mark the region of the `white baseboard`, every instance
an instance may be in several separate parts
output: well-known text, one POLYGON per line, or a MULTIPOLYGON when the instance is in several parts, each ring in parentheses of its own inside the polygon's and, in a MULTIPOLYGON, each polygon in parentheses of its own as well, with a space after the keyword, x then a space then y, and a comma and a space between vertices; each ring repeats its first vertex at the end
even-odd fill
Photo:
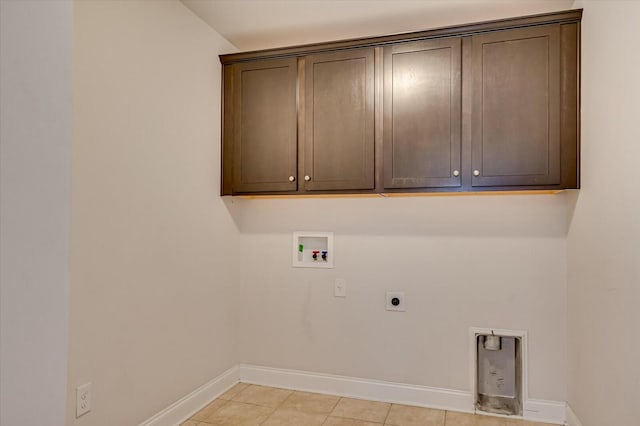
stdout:
POLYGON ((527 420, 564 425, 566 416, 566 402, 529 399, 523 403, 523 418, 527 420))
POLYGON ((139 426, 173 426, 178 425, 186 420, 198 411, 234 385, 239 381, 239 366, 234 366, 220 375, 164 409, 150 418, 140 424, 139 426))
MULTIPOLYGON (((474 412, 474 399, 472 393, 463 391, 373 380, 327 374, 249 365, 240 365, 240 381, 248 383, 357 398, 456 411, 463 412, 474 412)), ((562 402, 528 399, 524 405, 523 419, 558 424, 564 424, 566 403, 562 402)))
MULTIPOLYGON (((464 412, 474 412, 474 399, 472 393, 463 391, 366 379, 335 375, 241 364, 233 367, 140 424, 139 426, 174 426, 183 422, 239 381, 247 383, 356 398, 464 412)), ((573 413, 563 402, 536 400, 528 399, 524 405, 524 419, 564 425, 565 418, 575 420, 572 424, 569 419, 568 426, 582 426, 573 413)))
POLYGON ((569 426, 582 426, 582 424, 575 413, 567 403, 566 410, 566 425, 569 426))
POLYGON ((473 412, 473 399, 471 393, 460 391, 364 379, 326 374, 248 365, 240 365, 240 381, 248 383, 279 387, 290 389, 372 400, 444 409, 466 412, 473 412))

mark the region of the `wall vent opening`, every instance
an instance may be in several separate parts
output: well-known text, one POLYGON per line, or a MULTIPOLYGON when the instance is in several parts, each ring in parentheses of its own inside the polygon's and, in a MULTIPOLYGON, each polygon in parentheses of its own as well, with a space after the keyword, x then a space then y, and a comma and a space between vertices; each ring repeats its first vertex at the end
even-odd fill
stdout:
POLYGON ((475 406, 476 410, 490 413, 522 416, 523 386, 523 340, 521 336, 509 336, 496 334, 492 330, 490 334, 475 334, 476 362, 476 385, 475 406))

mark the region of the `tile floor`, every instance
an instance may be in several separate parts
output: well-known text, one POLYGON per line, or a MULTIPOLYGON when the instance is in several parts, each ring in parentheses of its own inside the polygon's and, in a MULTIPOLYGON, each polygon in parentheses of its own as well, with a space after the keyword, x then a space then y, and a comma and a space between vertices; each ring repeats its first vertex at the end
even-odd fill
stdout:
POLYGON ((249 426, 257 425, 272 426, 290 425, 295 426, 374 426, 379 425, 414 426, 552 426, 545 424, 519 420, 484 416, 395 404, 354 399, 335 396, 295 391, 269 387, 239 383, 197 413, 190 419, 181 425, 185 426, 236 425, 249 426))

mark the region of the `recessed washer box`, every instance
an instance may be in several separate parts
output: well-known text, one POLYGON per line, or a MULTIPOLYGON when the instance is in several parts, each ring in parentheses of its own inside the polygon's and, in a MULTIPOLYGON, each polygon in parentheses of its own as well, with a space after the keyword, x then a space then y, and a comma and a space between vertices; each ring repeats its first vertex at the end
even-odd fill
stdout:
POLYGON ((319 268, 334 268, 333 236, 333 232, 322 232, 301 231, 293 233, 293 240, 292 267, 319 268))

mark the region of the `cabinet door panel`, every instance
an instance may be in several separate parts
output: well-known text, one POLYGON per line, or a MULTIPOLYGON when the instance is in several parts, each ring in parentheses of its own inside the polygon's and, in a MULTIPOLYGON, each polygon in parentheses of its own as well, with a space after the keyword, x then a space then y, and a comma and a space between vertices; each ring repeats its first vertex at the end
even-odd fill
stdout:
POLYGON ((461 131, 461 39, 455 38, 389 46, 384 49, 384 188, 454 187, 461 185, 460 169, 461 131), (453 175, 457 169, 458 176, 453 175))
POLYGON ((235 66, 234 83, 234 179, 233 188, 235 192, 293 191, 297 190, 297 179, 291 182, 289 176, 297 177, 297 119, 296 96, 297 61, 293 58, 288 59, 239 64, 235 66))
POLYGON ((498 32, 474 36, 472 40, 473 57, 472 166, 474 172, 472 186, 497 186, 554 185, 560 183, 560 73, 559 24, 498 32))
POLYGON ((304 174, 310 177, 310 181, 305 182, 305 190, 343 190, 374 189, 374 56, 373 49, 360 49, 350 51, 310 56, 306 58, 306 102, 304 156, 304 174))

